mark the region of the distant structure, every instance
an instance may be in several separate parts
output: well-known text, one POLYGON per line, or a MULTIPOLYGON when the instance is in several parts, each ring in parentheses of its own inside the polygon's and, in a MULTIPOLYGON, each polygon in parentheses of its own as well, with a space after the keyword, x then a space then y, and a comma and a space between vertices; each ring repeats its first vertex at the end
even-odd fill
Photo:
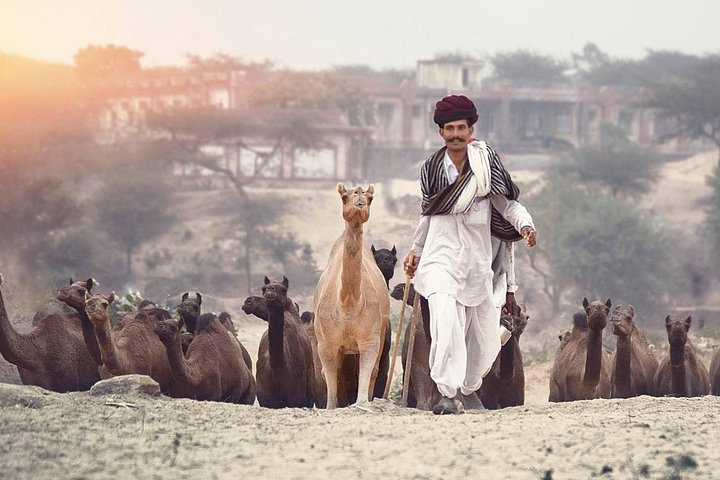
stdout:
MULTIPOLYGON (((330 185, 337 181, 370 179, 374 181, 399 175, 414 177, 416 164, 441 145, 432 117, 435 101, 449 93, 463 93, 478 105, 480 117, 475 129, 475 136, 496 144, 503 154, 536 153, 569 149, 595 144, 599 141, 601 124, 608 123, 623 127, 631 140, 645 146, 658 146, 656 140, 666 131, 666 127, 653 111, 636 108, 634 102, 642 92, 638 90, 587 85, 519 85, 507 80, 483 77, 484 62, 450 56, 445 58, 418 61, 414 78, 390 82, 371 72, 361 79, 372 106, 375 121, 367 128, 351 125, 345 112, 331 110, 314 112, 325 140, 323 148, 280 152, 260 169, 256 168, 257 154, 236 146, 207 144, 201 150, 216 157, 238 176, 252 176, 267 183, 316 185, 320 183, 330 185)), ((172 68, 146 71, 139 77, 125 80, 100 117, 101 133, 98 140, 105 143, 161 135, 146 128, 145 122, 148 112, 177 108, 208 107, 235 110, 249 110, 249 92, 273 72, 237 68, 218 71, 203 71, 172 68)), ((698 149, 698 143, 675 140, 659 147, 663 153, 690 154, 698 149)), ((212 173, 197 167, 177 167, 176 174, 213 177, 212 173)), ((271 149, 258 140, 251 150, 271 149)))

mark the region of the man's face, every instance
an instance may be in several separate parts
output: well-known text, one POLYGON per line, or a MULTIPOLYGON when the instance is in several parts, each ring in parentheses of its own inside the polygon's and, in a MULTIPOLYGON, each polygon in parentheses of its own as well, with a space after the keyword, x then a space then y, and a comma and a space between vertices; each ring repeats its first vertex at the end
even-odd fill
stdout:
POLYGON ((446 123, 438 130, 449 151, 459 151, 466 148, 468 141, 474 130, 472 126, 469 126, 467 120, 464 119, 446 123))

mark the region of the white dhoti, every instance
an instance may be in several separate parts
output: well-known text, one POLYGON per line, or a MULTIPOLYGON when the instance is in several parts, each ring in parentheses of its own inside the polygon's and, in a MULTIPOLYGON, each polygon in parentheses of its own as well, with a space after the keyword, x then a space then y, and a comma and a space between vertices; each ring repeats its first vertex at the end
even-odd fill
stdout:
POLYGON ((457 302, 455 298, 445 293, 434 293, 427 298, 430 311, 430 327, 432 340, 429 355, 430 375, 442 395, 451 398, 455 397, 459 390, 466 395, 479 389, 483 378, 489 371, 500 349, 499 327, 497 311, 491 297, 487 297, 479 306, 467 307, 457 302))

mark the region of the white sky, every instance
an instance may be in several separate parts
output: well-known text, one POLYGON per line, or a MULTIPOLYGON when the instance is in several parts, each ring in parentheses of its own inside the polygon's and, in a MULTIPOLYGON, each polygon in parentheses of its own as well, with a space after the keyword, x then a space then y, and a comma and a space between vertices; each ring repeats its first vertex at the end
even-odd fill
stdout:
POLYGON ((183 64, 186 52, 206 56, 221 52, 255 61, 269 59, 282 66, 299 69, 322 69, 337 65, 363 64, 376 68, 413 68, 417 60, 433 58, 436 53, 458 51, 481 55, 524 48, 559 57, 579 51, 586 42, 594 42, 611 56, 639 58, 649 49, 665 49, 700 54, 720 51, 718 24, 720 2, 713 0, 493 0, 253 0, 213 0, 191 1, 171 0, 0 0, 0 51, 71 64, 75 52, 86 45, 113 43, 144 51, 143 65, 183 64))

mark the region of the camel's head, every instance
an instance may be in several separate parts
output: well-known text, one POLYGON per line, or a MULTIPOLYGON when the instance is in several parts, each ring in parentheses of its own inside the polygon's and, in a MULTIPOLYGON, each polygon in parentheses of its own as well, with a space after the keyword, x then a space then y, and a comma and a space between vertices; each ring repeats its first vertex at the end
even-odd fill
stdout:
POLYGON ((617 305, 610 316, 610 321, 612 328, 612 333, 618 336, 627 337, 631 335, 633 325, 634 309, 632 305, 629 305, 627 309, 623 310, 621 305, 617 305))
POLYGON ((180 334, 180 329, 177 323, 173 320, 163 320, 156 323, 153 329, 163 344, 171 344, 178 341, 180 334))
POLYGON ((594 301, 592 303, 588 302, 587 298, 583 298, 583 305, 587 318, 589 328, 596 331, 604 329, 607 324, 607 319, 611 304, 611 299, 608 298, 606 302, 594 301))
POLYGON ((288 279, 284 276, 282 282, 272 281, 266 276, 264 278, 264 284, 262 288, 263 296, 266 300, 269 308, 272 304, 279 305, 284 305, 287 299, 287 293, 289 285, 288 279))
POLYGON ((567 344, 570 340, 572 335, 572 331, 570 330, 564 330, 566 331, 561 331, 558 336, 559 342, 560 340, 560 349, 562 352, 562 350, 567 344))
POLYGON ((684 320, 672 320, 668 314, 665 321, 666 328, 670 345, 685 345, 687 341, 689 329, 691 325, 691 316, 689 316, 684 320))
POLYGON ((231 316, 228 312, 222 311, 218 317, 218 319, 223 326, 230 332, 234 334, 235 333, 235 329, 233 321, 231 316))
POLYGON ((115 292, 111 292, 108 296, 101 294, 90 295, 89 293, 86 293, 85 298, 85 310, 90 320, 94 322, 101 322, 108 321, 109 315, 109 307, 115 299, 115 292))
POLYGON ((374 258, 387 283, 393 277, 395 268, 397 261, 397 251, 395 246, 390 249, 382 248, 376 250, 373 244, 370 248, 374 258))
POLYGON ((313 323, 314 321, 315 316, 313 312, 307 311, 303 311, 300 317, 301 322, 309 324, 309 323, 313 323))
POLYGON ((57 299, 74 309, 84 309, 85 305, 85 295, 91 293, 91 290, 95 283, 95 282, 91 277, 85 281, 74 282, 71 277, 69 280, 69 285, 63 286, 58 290, 57 299))
POLYGON ((405 283, 400 283, 396 285, 395 285, 390 294, 391 298, 395 299, 396 300, 402 301, 404 293, 405 287, 405 283))
POLYGON ((370 212, 370 204, 372 203, 374 191, 374 186, 370 185, 366 191, 360 186, 348 191, 342 183, 338 183, 337 190, 341 197, 343 205, 343 218, 352 225, 359 225, 366 222, 369 218, 370 212))
POLYGON ((188 291, 182 295, 181 303, 177 307, 177 311, 181 318, 185 318, 189 317, 195 319, 197 319, 200 315, 202 300, 202 295, 198 292, 195 293, 195 297, 190 297, 188 291))
POLYGON ((513 317, 513 334, 517 339, 521 336, 525 329, 527 325, 529 318, 525 304, 520 304, 520 315, 513 317))
POLYGON ((151 325, 155 325, 157 322, 167 320, 172 320, 172 316, 169 311, 161 308, 155 307, 150 307, 147 305, 143 308, 139 308, 135 314, 134 318, 140 321, 142 321, 151 325))
POLYGON ((248 315, 252 314, 263 320, 268 321, 269 313, 267 307, 267 300, 262 296, 248 296, 244 302, 242 309, 248 315))

